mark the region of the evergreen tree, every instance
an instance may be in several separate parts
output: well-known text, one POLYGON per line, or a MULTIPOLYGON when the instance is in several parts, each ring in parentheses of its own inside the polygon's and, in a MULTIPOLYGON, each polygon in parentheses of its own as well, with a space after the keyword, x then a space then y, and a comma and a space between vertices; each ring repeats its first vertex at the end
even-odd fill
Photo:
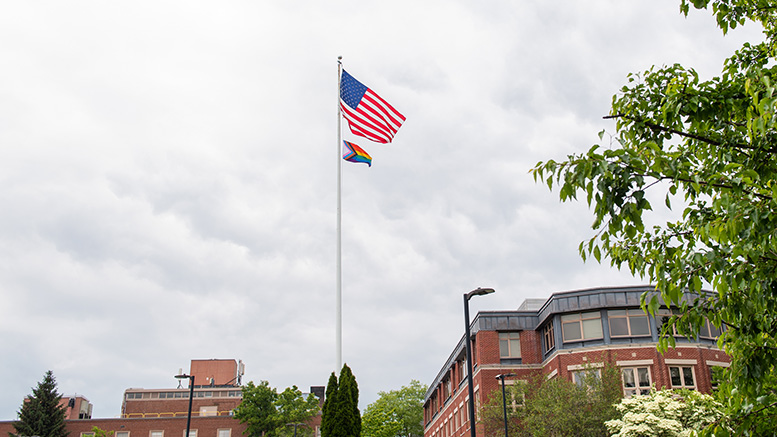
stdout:
POLYGON ((38 384, 37 388, 33 389, 33 394, 24 401, 19 412, 19 421, 13 424, 18 436, 61 437, 68 437, 68 432, 64 423, 66 407, 60 404, 61 397, 56 390, 56 382, 51 370, 45 374, 43 381, 38 384))
POLYGON ((334 416, 334 410, 336 409, 338 388, 338 381, 334 372, 332 372, 327 385, 325 393, 325 400, 322 409, 322 415, 320 428, 322 437, 335 437, 334 416))
POLYGON ((358 406, 358 385, 354 376, 347 364, 343 366, 340 375, 340 383, 338 393, 338 413, 341 419, 340 422, 343 426, 343 437, 359 437, 361 433, 361 415, 358 406))
POLYGON ((358 407, 358 386, 351 369, 345 364, 340 373, 339 381, 333 372, 330 377, 325 394, 325 400, 322 410, 321 437, 359 437, 361 432, 361 417, 358 407))

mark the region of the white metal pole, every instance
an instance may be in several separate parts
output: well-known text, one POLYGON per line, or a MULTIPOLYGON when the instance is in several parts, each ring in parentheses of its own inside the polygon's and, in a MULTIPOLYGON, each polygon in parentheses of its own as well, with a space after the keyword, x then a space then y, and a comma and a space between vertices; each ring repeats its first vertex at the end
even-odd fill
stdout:
POLYGON ((336 370, 338 376, 342 365, 342 280, 341 257, 341 221, 342 217, 341 208, 341 190, 342 168, 342 149, 340 103, 340 86, 342 67, 342 56, 338 56, 338 86, 337 93, 338 99, 337 120, 337 213, 336 274, 336 370))

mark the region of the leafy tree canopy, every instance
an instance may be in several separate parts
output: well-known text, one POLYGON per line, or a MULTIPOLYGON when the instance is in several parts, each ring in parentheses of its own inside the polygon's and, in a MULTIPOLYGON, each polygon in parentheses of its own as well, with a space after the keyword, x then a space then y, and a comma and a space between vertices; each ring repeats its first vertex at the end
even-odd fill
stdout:
POLYGON ((69 433, 64 424, 66 407, 60 404, 61 396, 57 392, 57 385, 52 371, 48 370, 43 379, 33 390, 33 394, 24 401, 19 412, 19 421, 14 423, 14 427, 18 436, 61 437, 67 437, 69 433))
POLYGON ((409 385, 387 392, 380 392, 377 400, 366 407, 362 416, 362 437, 423 437, 423 405, 424 397, 427 387, 416 380, 412 380, 409 385))
MULTIPOLYGON (((294 431, 294 424, 303 424, 319 413, 319 401, 312 393, 305 397, 295 385, 286 389, 279 394, 275 388, 270 387, 268 381, 261 381, 259 385, 255 385, 252 381, 242 388, 243 398, 241 403, 234 411, 234 416, 242 423, 248 424, 245 434, 254 437, 258 436, 277 437, 290 436, 294 431)), ((313 432, 306 426, 297 426, 297 435, 309 435, 313 432)))
MULTIPOLYGON (((716 327, 726 327, 719 343, 733 360, 727 375, 727 410, 738 434, 758 434, 777 429, 777 249, 777 96, 775 89, 777 24, 777 7, 773 0, 681 0, 680 10, 688 15, 690 8, 711 9, 723 33, 748 22, 763 28, 764 41, 745 44, 723 63, 721 76, 702 80, 694 69, 678 65, 656 67, 628 76, 628 82, 614 98, 609 118, 615 120, 616 131, 609 144, 593 146, 587 153, 568 156, 566 160, 539 162, 531 173, 550 188, 557 187, 562 201, 573 200, 583 194, 594 213, 593 227, 598 233, 579 247, 581 257, 609 258, 611 264, 655 283, 660 299, 655 294, 643 296, 643 308, 654 314, 660 304, 677 307, 680 314, 671 321, 681 333, 694 338, 708 318, 716 327), (666 220, 654 212, 650 199, 662 199, 666 208, 681 204, 676 217, 666 220), (684 290, 698 295, 697 301, 689 303, 681 300, 684 290), (660 224, 646 227, 646 219, 660 224)), ((660 343, 661 349, 675 345, 666 325, 660 343)))
MULTIPOLYGON (((541 437, 546 436, 606 436, 605 422, 616 417, 615 405, 622 397, 620 372, 615 366, 607 365, 603 368, 589 368, 582 371, 579 385, 563 378, 546 379, 545 375, 537 375, 525 381, 513 381, 505 386, 508 427, 508 435, 541 437)), ((481 409, 480 420, 485 425, 486 435, 504 435, 504 407, 501 390, 495 390, 481 409)))

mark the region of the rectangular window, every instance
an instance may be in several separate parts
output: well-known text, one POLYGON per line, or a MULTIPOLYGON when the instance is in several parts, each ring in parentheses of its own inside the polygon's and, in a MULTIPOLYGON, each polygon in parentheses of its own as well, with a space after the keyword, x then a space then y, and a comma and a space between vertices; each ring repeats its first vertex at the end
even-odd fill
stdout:
MULTIPOLYGON (((197 430, 191 429, 189 431, 189 437, 197 437, 197 430)), ((182 430, 182 436, 185 437, 186 437, 186 429, 182 430)))
POLYGON ((217 432, 217 437, 231 437, 231 429, 218 429, 217 432))
POLYGON ((706 318, 704 324, 701 328, 699 333, 699 337, 704 338, 717 339, 721 333, 721 329, 717 328, 706 318))
POLYGON ((164 431, 153 431, 153 430, 149 432, 149 437, 164 437, 164 431))
POLYGON ((624 393, 624 396, 628 398, 639 395, 646 395, 650 393, 652 381, 651 383, 649 368, 647 367, 630 367, 628 368, 622 368, 622 377, 624 393))
POLYGON ((552 320, 542 329, 543 335, 543 339, 545 350, 546 352, 552 350, 555 346, 555 340, 554 333, 553 322, 552 320))
POLYGON ((595 312, 568 314, 561 316, 563 338, 564 342, 594 339, 599 339, 603 337, 603 333, 600 312, 595 312))
POLYGON ((669 366, 670 379, 672 388, 681 388, 694 389, 696 388, 694 380, 693 367, 683 366, 684 367, 676 366, 669 366))
POLYGON ((636 309, 628 310, 612 310, 608 311, 608 317, 611 337, 650 336, 650 332, 647 315, 642 310, 636 309))
POLYGON ((512 386, 507 393, 507 405, 514 412, 520 407, 525 406, 525 402, 526 380, 509 380, 504 382, 507 384, 505 385, 512 386))
POLYGON ((499 334, 500 358, 521 358, 519 332, 504 332, 499 334))
POLYGON ((597 380, 601 378, 601 371, 598 369, 585 369, 585 370, 572 371, 573 376, 573 380, 578 387, 582 387, 590 385, 592 380, 597 380))
POLYGON ((116 437, 129 437, 130 433, 129 431, 117 431, 115 434, 116 437))

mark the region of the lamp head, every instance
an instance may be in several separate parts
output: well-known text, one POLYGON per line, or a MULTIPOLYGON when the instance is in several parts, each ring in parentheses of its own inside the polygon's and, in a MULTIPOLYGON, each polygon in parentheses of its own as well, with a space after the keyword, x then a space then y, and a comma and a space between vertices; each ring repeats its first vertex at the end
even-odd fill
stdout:
POLYGON ((490 294, 495 292, 495 290, 491 288, 480 288, 480 287, 466 294, 468 301, 471 297, 476 296, 490 294))

